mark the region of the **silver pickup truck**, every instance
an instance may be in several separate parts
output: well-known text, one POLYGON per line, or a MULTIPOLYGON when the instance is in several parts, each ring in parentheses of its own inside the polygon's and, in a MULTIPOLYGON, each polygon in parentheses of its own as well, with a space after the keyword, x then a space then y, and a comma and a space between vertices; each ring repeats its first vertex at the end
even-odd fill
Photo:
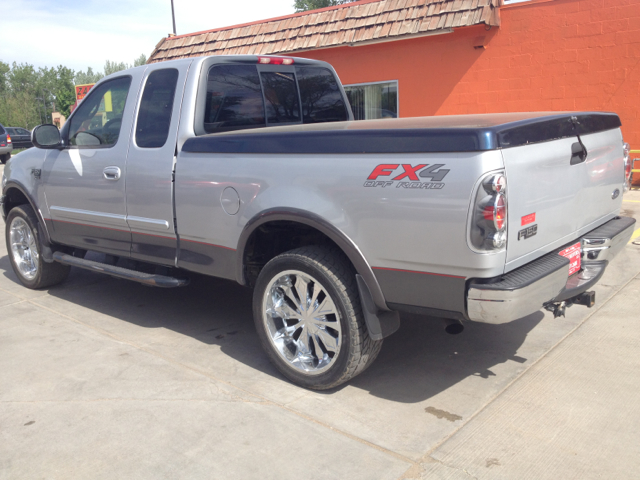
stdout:
POLYGON ((44 288, 64 281, 73 266, 160 287, 179 287, 187 283, 189 271, 229 279, 254 289, 253 306, 255 324, 266 353, 283 374, 298 385, 319 389, 331 388, 359 374, 375 360, 384 338, 399 329, 399 311, 447 319, 449 332, 460 331, 465 320, 498 324, 515 320, 545 308, 561 316, 568 305, 594 305, 592 287, 632 235, 635 220, 618 216, 630 172, 629 151, 623 143, 618 115, 605 113, 521 113, 355 121, 334 69, 326 63, 296 58, 266 56, 220 56, 187 59, 148 65, 113 74, 96 85, 59 132, 52 124, 36 127, 31 138, 36 147, 11 158, 3 172, 1 204, 11 265, 27 288, 44 288))

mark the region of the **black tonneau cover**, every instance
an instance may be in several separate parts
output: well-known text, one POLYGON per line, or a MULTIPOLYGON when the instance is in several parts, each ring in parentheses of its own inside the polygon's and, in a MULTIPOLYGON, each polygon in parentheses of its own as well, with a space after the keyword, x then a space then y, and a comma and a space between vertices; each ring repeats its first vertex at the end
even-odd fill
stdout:
POLYGON ((413 153, 486 151, 519 146, 615 129, 621 126, 620 118, 614 113, 586 112, 520 113, 444 116, 326 123, 273 127, 212 134, 188 139, 182 148, 183 152, 214 153, 316 154, 375 153, 413 153))

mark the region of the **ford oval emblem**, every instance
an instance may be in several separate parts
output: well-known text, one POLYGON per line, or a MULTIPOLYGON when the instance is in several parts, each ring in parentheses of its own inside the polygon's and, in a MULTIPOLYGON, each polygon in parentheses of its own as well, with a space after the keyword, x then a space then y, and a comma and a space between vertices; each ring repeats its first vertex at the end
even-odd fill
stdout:
POLYGON ((619 189, 615 189, 613 193, 612 194, 612 199, 616 199, 620 195, 620 191, 619 189))

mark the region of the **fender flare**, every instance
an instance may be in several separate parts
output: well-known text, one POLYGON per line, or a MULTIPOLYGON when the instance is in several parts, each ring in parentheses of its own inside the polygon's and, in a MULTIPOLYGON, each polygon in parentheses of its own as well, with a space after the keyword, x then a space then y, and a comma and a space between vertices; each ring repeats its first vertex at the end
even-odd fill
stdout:
MULTIPOLYGON (((30 205, 34 211, 37 217, 39 222, 43 229, 45 235, 40 239, 43 243, 43 247, 50 249, 51 243, 51 237, 49 233, 47 225, 41 212, 33 198, 26 188, 19 182, 15 180, 9 180, 2 191, 6 201, 6 192, 12 188, 14 188, 21 192, 27 199, 30 205)), ((5 207, 3 202, 3 215, 7 216, 9 212, 4 210, 5 207)))
POLYGON ((321 216, 304 210, 290 207, 281 207, 265 210, 257 214, 248 221, 241 234, 237 244, 236 279, 242 286, 247 284, 244 274, 244 253, 248 240, 257 228, 267 223, 277 221, 291 221, 313 227, 331 239, 346 255, 355 267, 357 274, 361 276, 367 286, 374 304, 379 310, 389 311, 380 286, 369 264, 356 244, 343 232, 321 216))

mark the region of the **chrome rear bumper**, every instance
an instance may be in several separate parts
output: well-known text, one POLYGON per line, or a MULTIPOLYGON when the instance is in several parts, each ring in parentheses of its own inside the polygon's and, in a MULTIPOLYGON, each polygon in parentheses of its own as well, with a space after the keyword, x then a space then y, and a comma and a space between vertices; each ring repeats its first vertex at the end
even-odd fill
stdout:
POLYGON ((497 324, 507 323, 540 310, 545 303, 552 301, 562 301, 576 296, 590 288, 599 281, 610 261, 621 251, 631 238, 635 225, 635 219, 627 217, 617 217, 580 238, 582 245, 582 270, 569 278, 569 260, 557 254, 561 249, 548 254, 520 268, 494 279, 475 279, 470 281, 467 293, 467 313, 470 320, 486 323, 497 324))

